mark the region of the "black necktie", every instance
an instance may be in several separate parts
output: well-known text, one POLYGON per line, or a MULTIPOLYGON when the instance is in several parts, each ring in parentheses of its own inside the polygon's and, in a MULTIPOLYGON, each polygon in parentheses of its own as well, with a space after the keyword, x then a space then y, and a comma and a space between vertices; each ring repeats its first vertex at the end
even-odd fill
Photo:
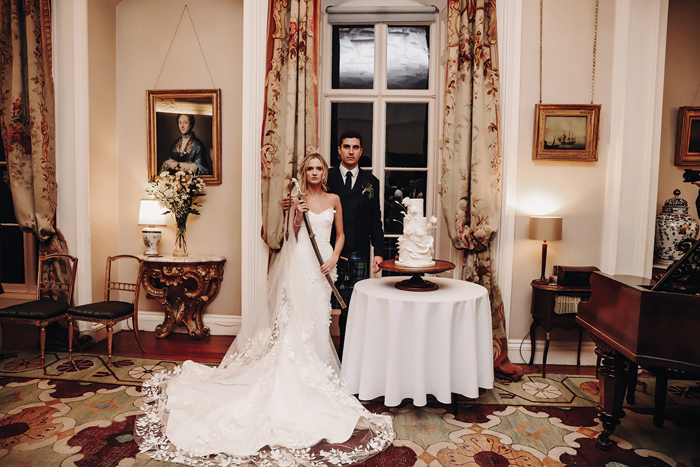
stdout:
POLYGON ((352 185, 352 172, 348 171, 346 174, 345 186, 347 190, 347 191, 351 191, 352 185))

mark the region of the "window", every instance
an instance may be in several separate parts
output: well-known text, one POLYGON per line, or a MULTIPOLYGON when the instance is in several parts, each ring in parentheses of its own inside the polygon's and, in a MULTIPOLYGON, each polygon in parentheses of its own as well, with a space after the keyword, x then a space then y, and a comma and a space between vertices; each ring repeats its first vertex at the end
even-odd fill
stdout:
POLYGON ((6 293, 30 294, 34 293, 36 285, 37 247, 34 234, 21 232, 15 216, 9 182, 6 159, 3 145, 0 143, 0 280, 6 293))
POLYGON ((400 203, 404 197, 423 198, 425 216, 433 215, 436 192, 434 135, 437 127, 436 104, 436 54, 433 49, 436 34, 434 24, 393 24, 379 21, 372 24, 335 24, 326 26, 324 37, 331 37, 325 42, 324 56, 332 59, 323 61, 323 75, 330 77, 324 82, 322 135, 329 135, 324 144, 330 156, 329 161, 332 166, 340 164, 337 149, 339 135, 350 129, 358 131, 363 137, 363 156, 360 162, 361 168, 371 171, 379 179, 385 235, 386 258, 394 258, 397 252, 396 240, 402 232, 403 207, 400 203))

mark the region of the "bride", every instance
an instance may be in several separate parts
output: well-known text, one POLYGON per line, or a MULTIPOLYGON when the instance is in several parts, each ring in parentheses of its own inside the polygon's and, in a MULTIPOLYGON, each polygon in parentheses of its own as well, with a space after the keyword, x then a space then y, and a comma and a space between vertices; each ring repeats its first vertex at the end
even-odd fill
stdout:
POLYGON ((136 419, 135 436, 141 450, 156 459, 195 465, 272 465, 345 465, 362 461, 387 448, 395 437, 390 416, 370 414, 357 399, 346 392, 340 377, 339 362, 329 334, 331 289, 324 275, 333 273, 344 242, 341 204, 337 195, 326 192, 328 165, 319 153, 305 156, 299 170, 302 193, 306 193, 306 200, 295 200, 290 212, 294 212, 293 227, 268 275, 267 309, 250 313, 243 322, 243 327, 218 367, 214 368, 189 361, 169 372, 158 373, 143 384, 143 414, 136 419), (305 212, 325 262, 319 267, 303 218, 305 212), (333 225, 336 229, 335 248, 329 243, 333 225))

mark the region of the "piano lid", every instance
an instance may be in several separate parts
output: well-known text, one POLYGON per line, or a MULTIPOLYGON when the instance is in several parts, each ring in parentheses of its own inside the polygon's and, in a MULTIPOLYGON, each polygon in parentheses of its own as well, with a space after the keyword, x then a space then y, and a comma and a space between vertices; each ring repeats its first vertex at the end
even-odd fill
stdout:
POLYGON ((694 240, 690 238, 685 238, 678 243, 677 249, 681 251, 685 251, 684 255, 667 269, 665 273, 651 289, 653 291, 660 291, 700 295, 700 240, 694 240))

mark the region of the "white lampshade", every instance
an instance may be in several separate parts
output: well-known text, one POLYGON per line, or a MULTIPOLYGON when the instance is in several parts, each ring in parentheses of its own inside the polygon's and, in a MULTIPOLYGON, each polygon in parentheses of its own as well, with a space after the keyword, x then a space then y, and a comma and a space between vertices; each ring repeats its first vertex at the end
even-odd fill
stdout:
POLYGON ((529 239, 551 241, 557 241, 562 239, 562 226, 563 222, 562 217, 550 216, 530 216, 529 231, 529 239))
POLYGON ((154 226, 158 225, 162 226, 166 225, 166 215, 162 214, 164 210, 155 199, 141 199, 138 225, 154 226))

